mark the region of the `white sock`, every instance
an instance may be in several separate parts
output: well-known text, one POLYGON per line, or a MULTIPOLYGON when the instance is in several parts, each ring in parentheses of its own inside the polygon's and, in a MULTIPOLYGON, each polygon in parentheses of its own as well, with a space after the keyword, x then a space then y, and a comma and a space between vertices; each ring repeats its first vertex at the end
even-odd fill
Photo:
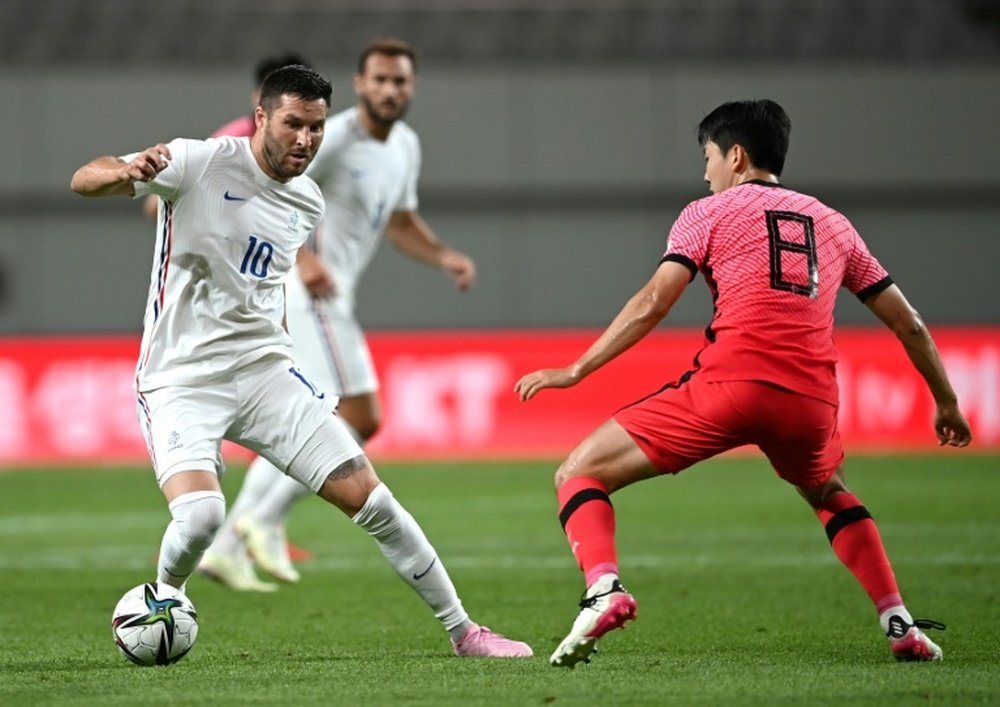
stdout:
POLYGON ((374 538, 382 553, 399 576, 420 595, 455 640, 460 639, 471 624, 454 587, 440 559, 415 520, 396 500, 386 485, 381 483, 370 494, 364 506, 351 520, 363 528, 374 538))
POLYGON ((606 573, 601 575, 591 584, 587 587, 586 596, 590 597, 596 594, 610 592, 615 581, 620 579, 616 573, 606 573))
POLYGON ((247 513, 260 523, 284 526, 291 510, 297 501, 313 493, 310 489, 294 479, 282 473, 272 466, 280 475, 252 509, 248 509, 247 513))
POLYGON ((212 541, 225 516, 225 499, 219 491, 198 491, 180 495, 169 504, 172 520, 168 525, 162 538, 157 569, 157 580, 181 589, 212 541))
POLYGON ((257 457, 249 467, 239 492, 231 507, 225 520, 210 548, 210 552, 231 556, 243 551, 243 543, 235 529, 235 522, 242 515, 257 506, 260 501, 280 479, 286 478, 283 473, 262 457, 257 457))

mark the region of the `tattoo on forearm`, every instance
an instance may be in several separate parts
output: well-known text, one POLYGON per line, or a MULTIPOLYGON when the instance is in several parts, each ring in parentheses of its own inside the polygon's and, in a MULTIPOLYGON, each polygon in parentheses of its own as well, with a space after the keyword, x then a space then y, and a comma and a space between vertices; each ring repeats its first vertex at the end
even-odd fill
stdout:
POLYGON ((327 481, 338 481, 347 478, 357 472, 363 470, 366 466, 366 461, 364 455, 359 455, 340 464, 327 476, 327 481))

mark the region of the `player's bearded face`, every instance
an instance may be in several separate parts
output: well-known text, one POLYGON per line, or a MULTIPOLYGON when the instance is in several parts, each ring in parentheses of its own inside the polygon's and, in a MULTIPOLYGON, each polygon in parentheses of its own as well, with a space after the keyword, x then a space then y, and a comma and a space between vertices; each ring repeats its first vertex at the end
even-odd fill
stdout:
POLYGON ((303 173, 314 158, 322 141, 328 105, 322 100, 304 100, 296 96, 284 95, 281 99, 281 103, 270 112, 257 117, 264 122, 258 132, 262 134, 261 155, 265 172, 278 181, 286 181, 303 173))
POLYGON ((412 61, 407 56, 390 56, 379 54, 372 54, 367 59, 364 73, 355 76, 355 89, 366 113, 373 122, 386 126, 390 126, 405 116, 413 96, 415 85, 412 61))

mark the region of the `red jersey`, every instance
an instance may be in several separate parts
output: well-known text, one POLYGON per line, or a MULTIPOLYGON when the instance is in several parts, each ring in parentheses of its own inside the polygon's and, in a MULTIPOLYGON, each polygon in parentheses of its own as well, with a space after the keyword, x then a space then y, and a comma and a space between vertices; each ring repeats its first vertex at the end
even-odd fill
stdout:
POLYGON ((211 137, 229 136, 238 137, 249 137, 253 135, 256 129, 254 117, 246 115, 235 119, 224 125, 212 133, 211 137))
POLYGON ((837 291, 842 285, 863 301, 893 284, 846 217, 810 196, 787 189, 781 185, 754 180, 688 204, 671 228, 663 260, 680 262, 692 270, 692 278, 701 270, 714 299, 714 316, 706 331, 706 345, 694 360, 698 376, 710 381, 763 381, 835 404, 838 400, 835 367, 837 356, 833 340, 833 314, 837 291))

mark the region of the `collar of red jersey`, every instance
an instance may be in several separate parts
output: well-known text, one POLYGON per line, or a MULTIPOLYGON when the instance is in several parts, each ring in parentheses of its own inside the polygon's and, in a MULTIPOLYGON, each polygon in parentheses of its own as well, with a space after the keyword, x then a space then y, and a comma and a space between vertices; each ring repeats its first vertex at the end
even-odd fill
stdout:
POLYGON ((761 179, 754 179, 743 182, 738 186, 751 184, 768 187, 776 187, 780 188, 784 186, 781 183, 768 181, 761 179))

